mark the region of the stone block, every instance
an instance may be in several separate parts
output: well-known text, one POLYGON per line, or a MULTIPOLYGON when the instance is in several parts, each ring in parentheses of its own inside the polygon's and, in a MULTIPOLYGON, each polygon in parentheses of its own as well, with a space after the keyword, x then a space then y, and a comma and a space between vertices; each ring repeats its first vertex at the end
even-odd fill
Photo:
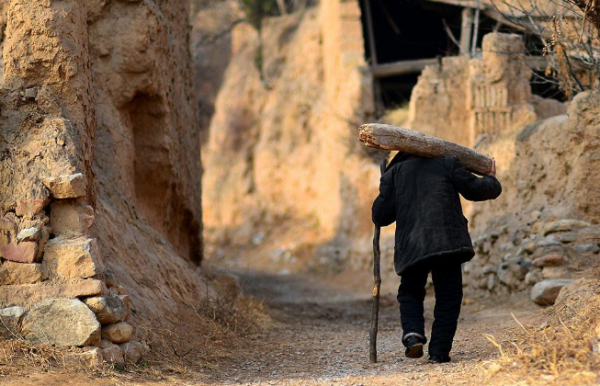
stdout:
POLYGON ((102 281, 93 279, 88 279, 76 283, 64 284, 60 285, 43 283, 28 285, 16 285, 4 286, 0 292, 0 307, 18 304, 26 306, 31 305, 49 298, 74 298, 84 296, 102 295, 108 292, 107 288, 102 281))
POLYGON ((61 347, 95 345, 99 345, 101 326, 93 312, 82 302, 78 299, 52 299, 47 299, 31 308, 23 318, 22 327, 22 334, 29 341, 35 344, 55 345, 61 347))
POLYGON ((0 324, 5 327, 14 332, 19 330, 20 323, 22 319, 25 314, 25 308, 18 306, 13 306, 1 309, 0 310, 0 324))
POLYGON ((546 235, 557 232, 563 232, 575 230, 586 227, 589 227, 591 224, 587 222, 578 220, 570 219, 563 219, 565 220, 560 220, 546 223, 543 227, 543 234, 546 235))
POLYGON ((531 241, 525 243, 522 248, 524 249, 522 250, 528 254, 532 254, 534 251, 536 246, 535 242, 531 241))
POLYGON ((107 340, 102 340, 100 345, 102 352, 103 357, 106 362, 112 363, 125 364, 124 355, 122 348, 115 344, 107 340))
POLYGON ((40 235, 40 229, 36 227, 29 227, 31 228, 26 228, 21 230, 17 235, 17 241, 21 242, 24 241, 37 241, 40 235))
POLYGON ((565 264, 568 260, 566 256, 559 254, 551 254, 536 258, 533 260, 532 265, 536 267, 561 266, 565 264))
POLYGON ((600 244, 600 228, 596 226, 597 227, 591 227, 580 229, 578 232, 578 236, 579 242, 584 242, 591 243, 600 244))
POLYGON ((102 339, 104 339, 114 343, 123 343, 127 342, 131 339, 133 331, 133 327, 125 322, 118 322, 118 323, 107 325, 102 328, 102 339))
POLYGON ((583 244, 578 244, 575 246, 575 250, 579 253, 583 253, 588 252, 594 253, 600 251, 600 246, 597 245, 599 244, 589 243, 585 243, 583 244))
POLYGON ((119 295, 109 294, 102 297, 92 297, 84 299, 84 303, 95 313, 98 319, 101 324, 109 324, 116 323, 123 320, 127 313, 127 307, 119 295))
POLYGON ((130 363, 136 364, 140 362, 143 358, 149 352, 149 348, 146 344, 139 342, 127 342, 119 345, 123 351, 124 357, 125 362, 130 363))
POLYGON ((25 263, 31 263, 35 262, 37 253, 37 243, 28 241, 24 242, 16 243, 13 241, 6 245, 0 247, 0 256, 8 260, 16 262, 25 263))
POLYGON ((555 279, 553 280, 544 280, 535 284, 532 289, 531 294, 531 300, 535 303, 539 305, 545 306, 554 304, 559 293, 562 288, 573 281, 570 279, 555 279))
POLYGON ((539 282, 543 280, 542 274, 540 271, 536 270, 535 271, 531 271, 526 274, 525 279, 525 283, 529 285, 534 285, 539 282))
POLYGON ((544 226, 544 222, 538 221, 532 225, 531 232, 532 233, 536 234, 540 232, 544 226))
POLYGON ((103 272, 103 266, 100 259, 95 239, 82 237, 71 239, 58 237, 49 241, 46 246, 42 266, 45 276, 50 279, 68 280, 93 277, 103 272))
POLYGON ((498 278, 500 282, 510 288, 513 288, 517 286, 518 282, 513 270, 512 267, 510 267, 506 269, 499 269, 497 273, 498 278))
POLYGON ((10 217, 6 216, 2 217, 0 217, 0 231, 10 232, 14 232, 16 230, 17 226, 16 222, 10 217))
POLYGON ((101 366, 103 359, 102 350, 98 347, 88 347, 85 351, 76 353, 67 353, 63 358, 63 364, 70 366, 82 366, 91 368, 101 366))
POLYGON ((84 235, 94 222, 94 209, 89 205, 82 205, 65 202, 56 201, 51 204, 50 224, 53 234, 59 236, 77 236, 84 235))
POLYGON ((571 243, 577 240, 577 233, 569 231, 565 232, 560 232, 555 234, 558 241, 562 242, 563 243, 571 243))
POLYGON ((492 291, 496 285, 497 280, 496 279, 496 275, 488 275, 487 278, 487 283, 486 288, 490 291, 492 291))
POLYGON ((568 269, 564 267, 556 266, 547 266, 543 268, 542 272, 542 276, 546 279, 561 279, 570 278, 571 275, 568 269))
POLYGON ((21 217, 24 216, 28 216, 30 217, 42 211, 49 202, 49 198, 46 197, 42 198, 35 198, 27 200, 19 201, 16 206, 15 211, 16 215, 21 217))
POLYGON ((32 263, 32 264, 19 263, 8 261, 6 261, 0 265, 0 285, 34 284, 42 281, 43 276, 42 273, 41 264, 32 263))
POLYGON ((70 174, 53 177, 41 177, 41 181, 45 185, 55 198, 62 199, 82 197, 86 195, 86 185, 85 176, 81 173, 76 173, 74 174, 70 174))

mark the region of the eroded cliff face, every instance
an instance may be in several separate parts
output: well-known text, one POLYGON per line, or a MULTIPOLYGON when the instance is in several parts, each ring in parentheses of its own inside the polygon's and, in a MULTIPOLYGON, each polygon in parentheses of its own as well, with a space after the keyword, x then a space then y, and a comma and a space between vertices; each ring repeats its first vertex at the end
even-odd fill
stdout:
MULTIPOLYGON (((189 41, 188 2, 146 1, 11 0, 0 4, 0 27, 3 48, 2 87, 0 91, 0 146, 2 153, 0 199, 1 223, 0 306, 24 306, 27 334, 34 336, 49 330, 32 322, 40 301, 50 298, 80 299, 88 304, 88 312, 100 312, 90 304, 105 304, 110 297, 132 311, 113 318, 98 317, 98 331, 90 331, 89 344, 96 345, 118 327, 112 325, 127 319, 130 324, 149 323, 160 314, 162 323, 178 323, 178 315, 212 290, 198 269, 202 256, 201 186, 200 144, 189 41)), ((50 320, 60 328, 77 328, 73 321, 50 320)), ((58 307, 57 302, 43 307, 58 307)), ((62 341, 61 345, 79 345, 62 341)))
POLYGON ((324 263, 347 262, 367 242, 371 232, 370 201, 376 192, 380 171, 356 139, 356 128, 372 111, 370 79, 359 70, 365 64, 358 2, 328 2, 289 16, 271 19, 266 23, 264 32, 266 85, 260 82, 258 73, 253 65, 257 44, 255 32, 246 25, 240 25, 234 30, 232 58, 216 103, 216 111, 210 126, 210 137, 205 153, 204 206, 205 222, 208 228, 233 242, 242 244, 277 227, 282 231, 286 222, 299 221, 288 241, 296 246, 303 244, 326 245, 319 253, 324 263))

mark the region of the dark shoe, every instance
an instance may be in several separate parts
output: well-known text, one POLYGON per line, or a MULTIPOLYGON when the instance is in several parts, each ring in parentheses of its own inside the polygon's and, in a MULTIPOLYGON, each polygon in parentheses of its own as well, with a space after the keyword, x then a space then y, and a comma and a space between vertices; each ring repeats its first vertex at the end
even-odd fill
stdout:
POLYGON ((447 355, 430 355, 428 362, 431 363, 447 363, 451 361, 451 358, 447 355))
POLYGON ((423 356, 423 344, 421 340, 417 337, 411 337, 409 338, 408 338, 405 344, 406 344, 406 348, 405 353, 406 357, 411 358, 419 358, 423 356))

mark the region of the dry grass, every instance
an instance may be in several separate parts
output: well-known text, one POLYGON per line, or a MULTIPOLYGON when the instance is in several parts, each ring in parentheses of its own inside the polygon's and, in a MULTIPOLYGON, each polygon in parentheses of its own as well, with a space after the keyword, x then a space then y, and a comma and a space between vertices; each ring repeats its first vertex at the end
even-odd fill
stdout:
POLYGON ((199 369, 215 369, 232 358, 232 350, 236 347, 246 346, 252 339, 256 339, 271 321, 263 310, 263 305, 251 297, 243 296, 239 287, 226 276, 214 276, 207 271, 206 287, 216 287, 217 291, 208 291, 210 295, 200 300, 198 304, 188 304, 181 299, 178 325, 161 326, 160 320, 137 326, 140 339, 148 343, 153 351, 152 369, 143 369, 146 374, 153 372, 155 377, 162 378, 171 375, 185 376, 197 375, 199 369))
POLYGON ((239 296, 231 297, 219 294, 215 297, 207 297, 197 310, 199 317, 213 325, 212 339, 223 335, 225 331, 234 333, 239 336, 245 337, 249 337, 260 332, 261 326, 265 323, 266 314, 264 313, 263 304, 258 302, 252 298, 239 296))
POLYGON ((487 370, 488 380, 499 379, 507 383, 509 379, 515 384, 540 385, 552 384, 559 385, 571 384, 584 385, 598 384, 600 380, 600 354, 599 350, 600 328, 599 322, 600 300, 597 290, 587 287, 585 291, 573 291, 554 307, 544 312, 539 326, 525 326, 515 319, 520 328, 510 341, 500 343, 492 336, 486 336, 491 343, 496 346, 501 356, 497 361, 488 364, 487 370))

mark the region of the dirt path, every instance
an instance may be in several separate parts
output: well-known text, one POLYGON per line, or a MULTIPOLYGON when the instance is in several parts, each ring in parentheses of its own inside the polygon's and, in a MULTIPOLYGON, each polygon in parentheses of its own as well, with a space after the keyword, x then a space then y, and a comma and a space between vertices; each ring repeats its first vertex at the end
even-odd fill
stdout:
MULTIPOLYGON (((521 319, 536 311, 522 298, 514 299, 508 304, 484 305, 475 301, 463 308, 451 364, 431 365, 426 362, 426 357, 416 360, 405 359, 400 339, 401 333, 396 300, 390 295, 383 298, 382 303, 379 339, 379 363, 374 365, 368 361, 368 333, 371 301, 367 292, 361 296, 356 295, 356 286, 352 282, 325 283, 315 276, 279 276, 256 273, 241 274, 241 282, 246 292, 265 301, 276 323, 275 327, 224 371, 211 381, 220 384, 323 385, 387 385, 410 384, 482 384, 482 363, 496 356, 497 352, 482 334, 490 334, 502 338, 516 325, 510 313, 521 319)), ((433 298, 429 293, 426 310, 429 329, 432 320, 433 298)))
MULTIPOLYGON (((391 294, 384 296, 381 303, 380 330, 378 344, 379 364, 370 364, 368 358, 368 333, 370 317, 369 277, 354 274, 329 278, 307 275, 277 275, 245 272, 237 274, 246 293, 264 301, 267 310, 274 322, 273 326, 254 340, 232 350, 229 358, 205 369, 151 379, 146 376, 108 374, 105 378, 84 374, 33 374, 17 379, 0 379, 0 384, 13 386, 42 385, 120 385, 353 385, 481 385, 487 383, 483 363, 497 356, 497 351, 482 334, 491 334, 504 342, 517 327, 510 313, 520 319, 531 319, 536 310, 526 299, 518 298, 485 304, 481 302, 469 300, 463 309, 452 355, 452 363, 432 366, 426 362, 426 356, 417 360, 405 359, 403 352, 397 302, 391 294)), ((432 321, 433 297, 429 292, 426 303, 426 318, 429 330, 432 321)))

